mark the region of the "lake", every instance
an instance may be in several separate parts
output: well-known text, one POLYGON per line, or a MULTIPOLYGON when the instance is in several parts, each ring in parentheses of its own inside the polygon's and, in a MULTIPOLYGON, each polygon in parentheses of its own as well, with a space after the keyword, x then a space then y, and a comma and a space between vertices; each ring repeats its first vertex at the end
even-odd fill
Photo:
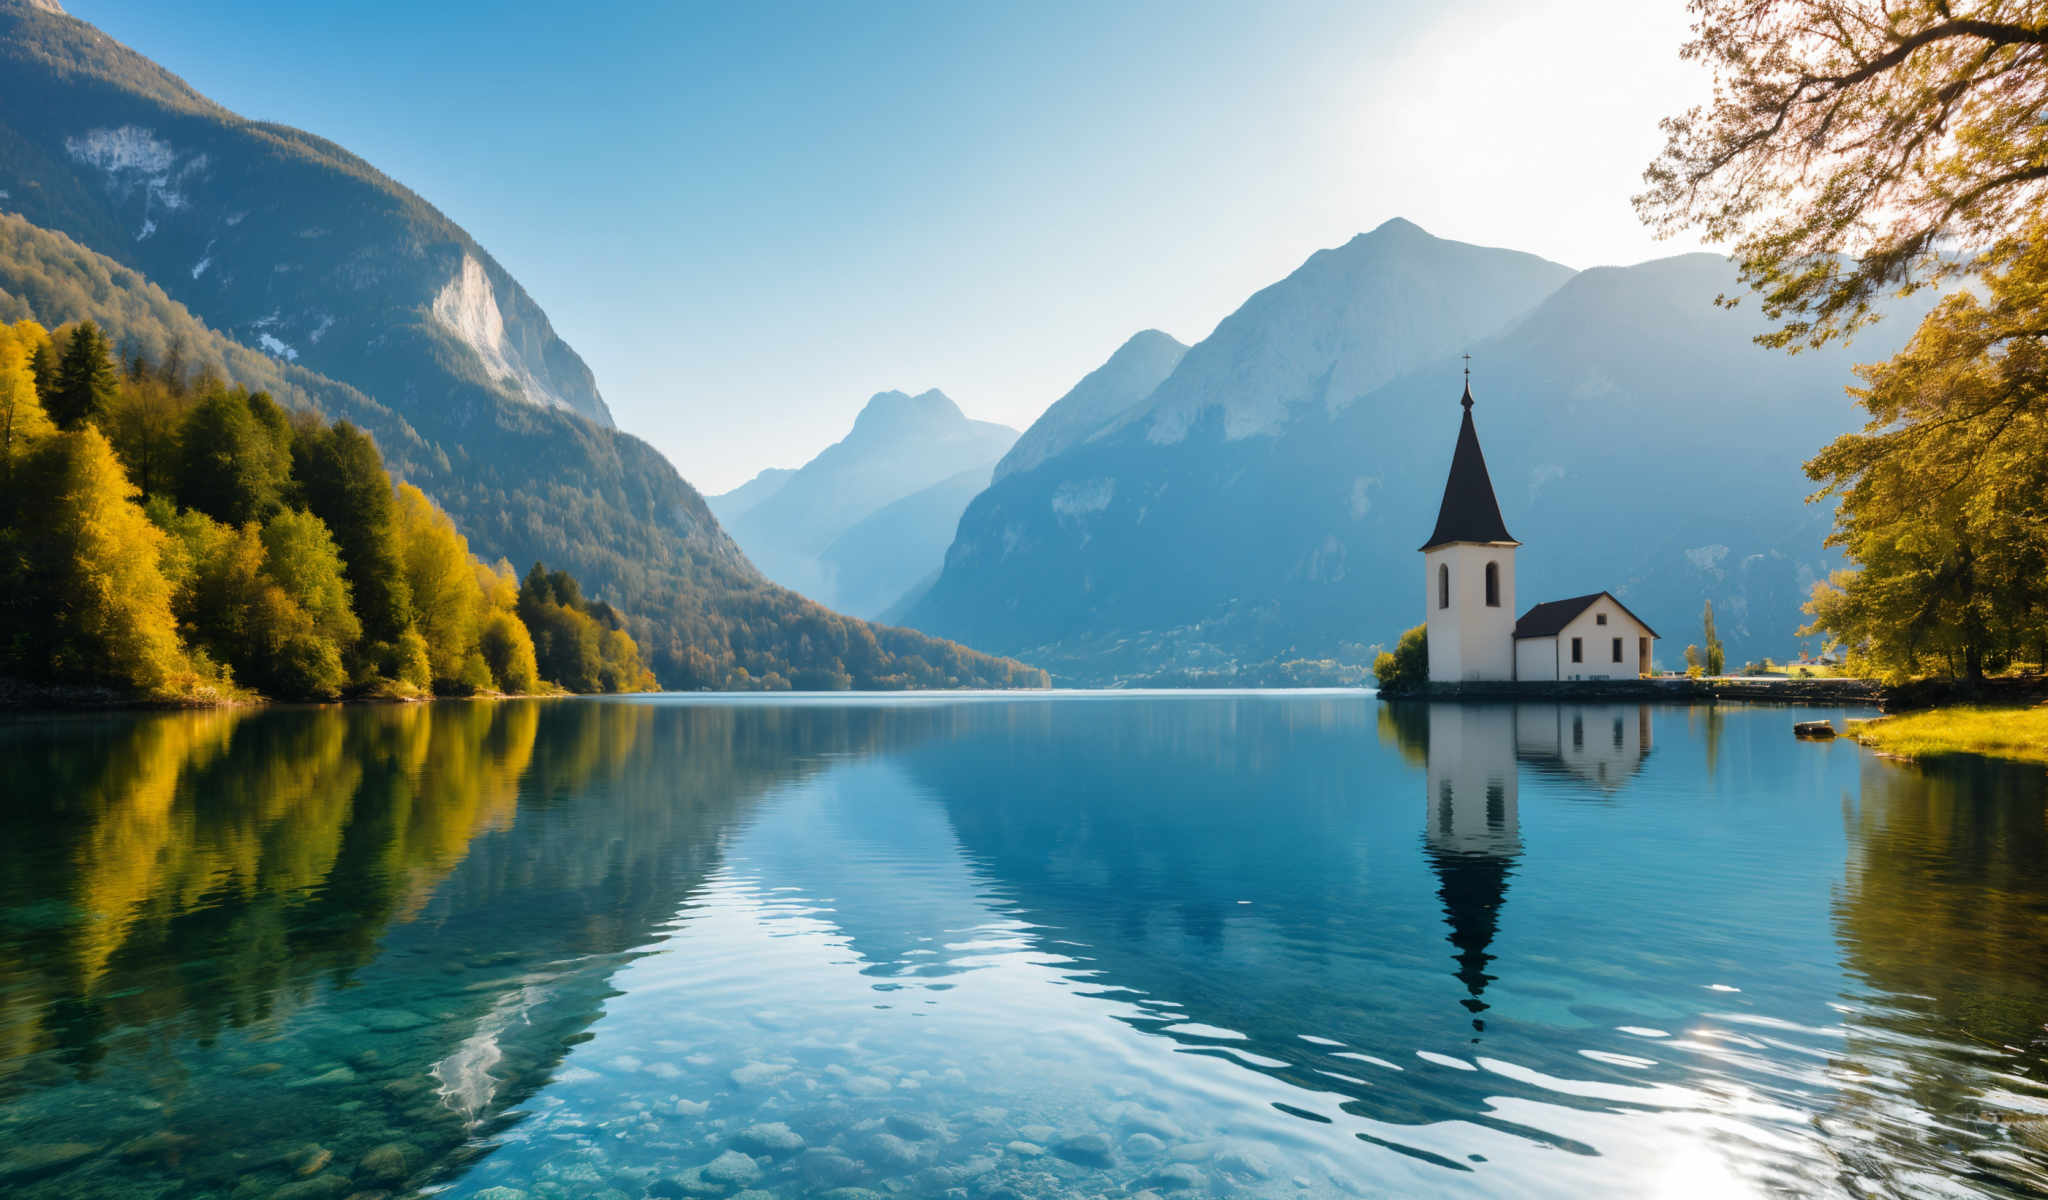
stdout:
POLYGON ((1390 706, 1358 692, 793 698, 673 697, 15 718, 0 725, 0 1193, 16 1197, 370 1198, 832 1197, 2037 1195, 2048 1184, 2048 772, 1967 759, 1920 767, 1883 762, 1853 744, 1795 742, 1790 723, 1842 711, 1604 705, 1390 706))

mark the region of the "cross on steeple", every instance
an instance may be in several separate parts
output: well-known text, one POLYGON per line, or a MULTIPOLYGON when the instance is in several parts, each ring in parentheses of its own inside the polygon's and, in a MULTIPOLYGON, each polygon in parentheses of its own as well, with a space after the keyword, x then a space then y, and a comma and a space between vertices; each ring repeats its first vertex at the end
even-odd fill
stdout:
POLYGON ((1464 393, 1460 404, 1469 411, 1473 406, 1473 399, 1470 393, 1470 368, 1469 364, 1472 357, 1468 352, 1462 355, 1465 363, 1464 370, 1464 393))

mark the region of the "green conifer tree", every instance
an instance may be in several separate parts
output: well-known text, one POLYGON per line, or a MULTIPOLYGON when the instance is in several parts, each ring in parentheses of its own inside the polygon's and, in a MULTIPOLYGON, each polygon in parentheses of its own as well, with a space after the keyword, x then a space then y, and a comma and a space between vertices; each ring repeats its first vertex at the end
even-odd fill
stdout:
POLYGON ((120 376, 111 356, 109 343, 97 325, 88 320, 77 326, 58 361, 52 384, 45 399, 45 407, 60 429, 73 429, 84 423, 102 419, 118 393, 120 376))

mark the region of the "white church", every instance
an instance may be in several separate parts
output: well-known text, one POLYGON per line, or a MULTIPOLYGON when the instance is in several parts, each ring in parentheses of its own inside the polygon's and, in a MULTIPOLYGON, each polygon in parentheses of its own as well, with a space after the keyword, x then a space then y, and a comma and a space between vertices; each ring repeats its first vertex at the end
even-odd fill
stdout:
POLYGON ((1655 632, 1606 591, 1537 604, 1515 619, 1515 554, 1520 545, 1506 530, 1476 433, 1468 374, 1462 404, 1464 412, 1434 532, 1425 545, 1428 666, 1430 683, 1633 679, 1650 673, 1655 632))

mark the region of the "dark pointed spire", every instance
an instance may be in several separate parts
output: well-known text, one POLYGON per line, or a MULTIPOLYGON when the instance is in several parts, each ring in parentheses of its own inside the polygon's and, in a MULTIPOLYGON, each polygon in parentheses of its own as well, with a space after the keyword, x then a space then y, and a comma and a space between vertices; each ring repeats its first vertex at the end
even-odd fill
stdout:
POLYGON ((1464 413, 1435 529, 1422 551, 1453 542, 1513 542, 1501 515, 1472 418, 1473 401, 1469 386, 1469 366, 1462 402, 1464 413))
POLYGON ((1482 994, 1495 977, 1488 969, 1495 957, 1490 948, 1497 929, 1507 887, 1514 868, 1514 856, 1485 853, 1468 853, 1432 848, 1426 854, 1440 882, 1439 893, 1458 967, 1456 975, 1468 994, 1461 1003, 1471 1015, 1474 1032, 1484 1032, 1482 1015, 1489 1007, 1482 994))

